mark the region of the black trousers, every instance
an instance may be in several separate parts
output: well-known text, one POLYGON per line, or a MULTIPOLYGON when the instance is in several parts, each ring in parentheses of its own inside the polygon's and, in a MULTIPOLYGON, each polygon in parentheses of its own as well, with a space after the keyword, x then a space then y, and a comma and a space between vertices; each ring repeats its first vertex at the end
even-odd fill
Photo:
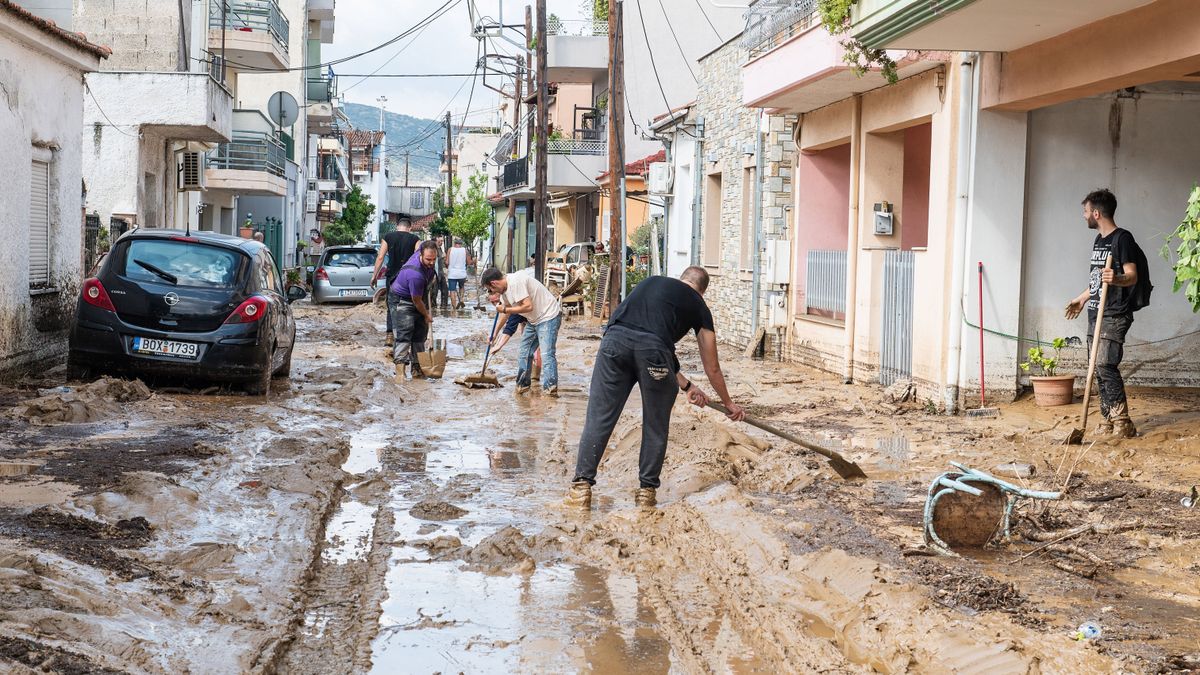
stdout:
POLYGON ((425 347, 429 327, 424 316, 417 309, 410 298, 401 296, 389 291, 389 303, 394 337, 393 352, 393 361, 397 364, 411 364, 416 371, 420 369, 418 355, 425 347))
POLYGON ((658 487, 667 445, 671 413, 678 391, 674 352, 656 336, 619 326, 610 326, 600 344, 592 375, 586 419, 579 446, 575 479, 594 484, 598 466, 634 384, 639 386, 643 404, 642 439, 639 460, 639 482, 642 487, 658 487))
MULTIPOLYGON (((1123 378, 1119 369, 1123 356, 1123 345, 1127 334, 1133 322, 1132 312, 1113 316, 1106 315, 1101 325, 1100 342, 1096 357, 1096 378, 1099 392, 1101 413, 1105 419, 1109 419, 1111 409, 1115 406, 1126 402, 1126 395, 1123 378)), ((1088 346, 1090 352, 1095 325, 1096 316, 1094 312, 1089 315, 1088 346)))

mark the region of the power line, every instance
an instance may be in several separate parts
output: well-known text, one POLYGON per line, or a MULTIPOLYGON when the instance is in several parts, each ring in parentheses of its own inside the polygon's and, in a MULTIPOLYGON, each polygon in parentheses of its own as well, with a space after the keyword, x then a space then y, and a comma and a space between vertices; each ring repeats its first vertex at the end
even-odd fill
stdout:
MULTIPOLYGON (((674 41, 693 80, 698 83, 695 73, 692 69, 690 61, 687 56, 680 43, 675 32, 673 23, 668 16, 662 0, 657 0, 663 15, 664 19, 667 24, 674 41)), ((640 0, 639 1, 639 13, 640 11, 640 0)))
MULTIPOLYGON (((372 77, 388 65, 396 58, 403 53, 415 43, 427 28, 437 20, 435 19, 424 26, 416 33, 408 43, 403 46, 370 74, 372 77)), ((343 94, 366 81, 370 77, 363 77, 355 83, 341 90, 343 94)), ((443 14, 436 17, 440 19, 443 14)))
POLYGON ((720 33, 715 26, 705 10, 699 0, 694 0, 697 7, 705 18, 708 24, 718 39, 718 41, 722 41, 723 39, 720 33))

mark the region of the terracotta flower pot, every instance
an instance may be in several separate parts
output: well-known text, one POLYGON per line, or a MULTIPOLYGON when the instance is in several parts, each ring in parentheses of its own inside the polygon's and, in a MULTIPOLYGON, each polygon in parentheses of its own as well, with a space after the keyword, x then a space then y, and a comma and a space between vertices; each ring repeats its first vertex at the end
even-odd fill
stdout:
POLYGON ((1073 403, 1073 388, 1076 379, 1076 375, 1059 375, 1057 376, 1037 376, 1029 378, 1033 385, 1037 405, 1044 407, 1067 405, 1073 403))

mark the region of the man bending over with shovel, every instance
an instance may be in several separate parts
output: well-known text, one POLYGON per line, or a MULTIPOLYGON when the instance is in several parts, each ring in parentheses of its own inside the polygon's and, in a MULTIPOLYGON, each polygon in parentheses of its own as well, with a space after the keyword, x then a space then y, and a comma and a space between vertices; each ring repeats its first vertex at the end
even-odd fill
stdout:
POLYGON ((494 267, 485 271, 481 278, 481 284, 492 293, 499 295, 504 304, 496 303, 497 311, 506 317, 519 314, 529 321, 520 340, 516 393, 521 394, 530 391, 532 379, 532 368, 535 352, 540 349, 543 363, 541 383, 543 393, 557 396, 558 384, 556 345, 562 311, 559 299, 554 295, 527 270, 506 275, 494 267))
POLYGON ((425 241, 401 268, 389 288, 389 306, 392 319, 392 327, 394 335, 393 360, 397 367, 397 374, 404 375, 405 366, 411 366, 411 378, 418 379, 425 377, 418 356, 424 350, 433 319, 425 300, 426 290, 433 281, 435 274, 434 267, 439 254, 437 244, 431 241, 425 241))
POLYGON ((743 420, 746 412, 730 398, 719 363, 712 315, 703 299, 710 278, 702 267, 688 267, 678 279, 656 275, 643 280, 614 312, 599 347, 592 376, 586 419, 580 442, 575 475, 566 504, 590 509, 591 491, 602 455, 635 382, 640 388, 643 410, 642 439, 639 462, 639 487, 634 496, 638 507, 654 507, 666 450, 671 413, 678 391, 684 391, 693 405, 704 407, 710 398, 682 375, 674 347, 690 330, 696 333, 705 374, 734 422, 743 420))

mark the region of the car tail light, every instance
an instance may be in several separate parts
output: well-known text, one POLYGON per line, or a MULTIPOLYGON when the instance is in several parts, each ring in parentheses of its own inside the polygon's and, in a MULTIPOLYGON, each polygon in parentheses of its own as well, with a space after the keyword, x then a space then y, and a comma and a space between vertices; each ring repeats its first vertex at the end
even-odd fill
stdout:
POLYGON ((227 324, 235 324, 252 323, 257 321, 266 313, 267 307, 267 301, 263 298, 259 296, 252 296, 246 300, 236 309, 231 313, 224 323, 227 324))
POLYGON ((96 278, 88 278, 84 283, 82 293, 83 300, 89 304, 106 310, 116 312, 115 308, 106 290, 100 281, 96 278))
POLYGON ((329 276, 326 270, 322 267, 318 267, 314 274, 315 280, 329 281, 329 276))

